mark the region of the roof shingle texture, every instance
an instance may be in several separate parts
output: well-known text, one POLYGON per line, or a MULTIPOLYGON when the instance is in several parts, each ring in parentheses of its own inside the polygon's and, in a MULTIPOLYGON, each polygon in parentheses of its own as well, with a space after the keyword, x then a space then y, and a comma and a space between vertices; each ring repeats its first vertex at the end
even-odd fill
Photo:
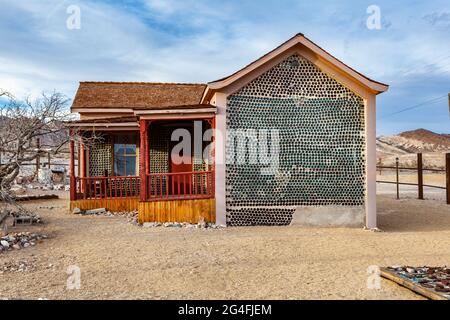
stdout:
POLYGON ((191 106, 199 104, 207 84, 157 83, 131 82, 80 82, 80 84, 71 108, 125 108, 148 109, 160 109, 177 106, 191 106))

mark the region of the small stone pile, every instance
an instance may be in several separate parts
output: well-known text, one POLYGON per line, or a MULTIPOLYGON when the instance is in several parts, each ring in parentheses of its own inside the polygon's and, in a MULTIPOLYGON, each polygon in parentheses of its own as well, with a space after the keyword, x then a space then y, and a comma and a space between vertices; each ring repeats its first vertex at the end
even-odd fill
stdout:
POLYGON ((89 215, 99 215, 111 217, 118 216, 124 217, 128 220, 127 221, 133 224, 138 224, 138 212, 137 210, 131 211, 127 211, 113 212, 109 211, 104 208, 95 209, 89 210, 82 210, 78 208, 74 208, 73 211, 74 214, 89 215))
POLYGON ((36 257, 32 255, 33 256, 24 261, 23 259, 12 261, 6 261, 0 264, 0 274, 7 273, 11 273, 32 272, 38 270, 45 270, 54 269, 55 266, 53 264, 43 263, 36 257))
POLYGON ((184 228, 191 229, 195 229, 193 228, 202 229, 219 229, 223 228, 223 226, 214 224, 215 223, 210 223, 200 222, 196 224, 194 224, 183 222, 167 222, 163 223, 157 222, 144 222, 141 226, 145 228, 162 227, 184 228))
POLYGON ((107 211, 106 214, 108 216, 121 216, 126 218, 127 220, 127 222, 137 225, 138 223, 138 211, 136 210, 132 211, 127 211, 113 212, 107 211))
POLYGON ((397 266, 391 266, 393 267, 388 267, 388 269, 407 279, 424 287, 433 290, 437 292, 442 293, 450 299, 450 267, 425 267, 397 266))
POLYGON ((0 238, 0 253, 12 250, 18 250, 32 246, 36 246, 36 243, 48 238, 48 236, 44 234, 33 233, 27 232, 21 232, 17 233, 12 233, 0 238))
POLYGON ((188 228, 209 229, 220 229, 225 227, 221 225, 217 225, 213 223, 207 223, 203 221, 203 220, 196 224, 194 224, 183 222, 167 222, 163 223, 157 222, 146 222, 142 224, 139 224, 138 219, 138 210, 131 211, 127 211, 113 212, 109 211, 104 208, 95 209, 89 210, 82 210, 78 208, 73 208, 73 214, 90 215, 99 215, 112 217, 117 216, 125 217, 129 223, 147 228, 160 227, 188 228))
POLYGON ((27 261, 25 260, 21 260, 17 261, 11 261, 5 262, 1 265, 0 266, 0 274, 10 272, 25 272, 32 271, 36 270, 36 261, 34 260, 27 261))

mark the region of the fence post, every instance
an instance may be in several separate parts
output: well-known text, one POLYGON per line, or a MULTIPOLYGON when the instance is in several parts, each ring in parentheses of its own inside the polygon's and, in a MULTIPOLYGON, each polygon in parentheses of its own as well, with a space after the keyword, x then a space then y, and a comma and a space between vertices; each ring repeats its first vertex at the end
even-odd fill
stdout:
POLYGON ((399 194, 399 159, 397 156, 396 161, 396 197, 398 201, 400 199, 399 194))
POLYGON ((447 204, 450 204, 450 153, 446 153, 446 196, 447 204))
POLYGON ((417 153, 417 159, 418 185, 418 199, 424 200, 423 193, 423 164, 422 153, 417 153))

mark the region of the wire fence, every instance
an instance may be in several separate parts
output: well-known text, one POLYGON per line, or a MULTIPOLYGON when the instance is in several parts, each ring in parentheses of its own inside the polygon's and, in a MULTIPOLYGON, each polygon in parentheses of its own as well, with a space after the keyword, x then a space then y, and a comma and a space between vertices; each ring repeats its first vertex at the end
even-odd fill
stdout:
POLYGON ((396 185, 396 198, 400 200, 400 185, 417 186, 418 199, 424 200, 424 187, 432 188, 441 189, 445 190, 446 196, 446 203, 450 205, 450 153, 445 153, 445 169, 427 168, 423 167, 423 158, 422 153, 417 153, 417 167, 409 167, 401 166, 400 163, 399 158, 396 158, 395 166, 377 166, 377 170, 381 171, 382 169, 393 170, 395 173, 395 181, 377 180, 377 183, 393 184, 396 185), (424 184, 424 172, 428 172, 439 173, 445 174, 445 186, 440 185, 424 184), (403 171, 416 172, 417 176, 417 183, 407 182, 400 182, 400 173, 403 171))

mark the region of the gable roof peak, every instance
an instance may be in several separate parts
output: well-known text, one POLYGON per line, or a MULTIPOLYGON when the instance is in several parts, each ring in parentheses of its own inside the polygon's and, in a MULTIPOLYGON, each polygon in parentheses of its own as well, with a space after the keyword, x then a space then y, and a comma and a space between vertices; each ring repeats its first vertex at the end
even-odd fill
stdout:
MULTIPOLYGON (((302 33, 297 33, 292 37, 261 57, 239 70, 229 76, 208 83, 208 91, 221 89, 229 86, 245 76, 253 72, 264 65, 265 65, 282 54, 298 45, 301 45, 314 55, 332 65, 341 72, 353 81, 358 83, 367 88, 371 91, 377 94, 388 90, 388 85, 371 79, 347 65, 333 56, 318 45, 313 42, 302 33)), ((204 99, 207 95, 205 91, 204 99)))

